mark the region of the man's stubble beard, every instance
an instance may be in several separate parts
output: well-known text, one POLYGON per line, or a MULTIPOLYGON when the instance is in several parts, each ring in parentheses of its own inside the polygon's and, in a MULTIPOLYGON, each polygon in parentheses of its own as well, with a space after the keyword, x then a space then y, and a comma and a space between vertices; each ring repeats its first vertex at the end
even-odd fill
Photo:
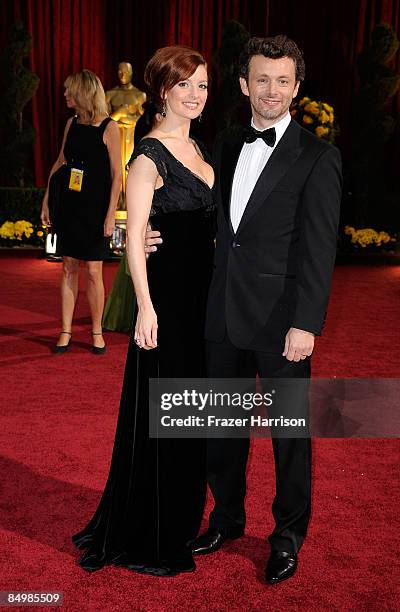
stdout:
POLYGON ((269 120, 277 119, 278 118, 282 115, 286 113, 286 110, 283 114, 280 110, 276 110, 260 109, 252 105, 253 113, 254 111, 256 115, 258 115, 264 119, 269 120))
POLYGON ((281 110, 277 109, 278 110, 259 108, 251 102, 251 106, 254 114, 258 115, 264 119, 271 121, 279 118, 285 116, 290 107, 290 103, 287 107, 282 105, 281 110))

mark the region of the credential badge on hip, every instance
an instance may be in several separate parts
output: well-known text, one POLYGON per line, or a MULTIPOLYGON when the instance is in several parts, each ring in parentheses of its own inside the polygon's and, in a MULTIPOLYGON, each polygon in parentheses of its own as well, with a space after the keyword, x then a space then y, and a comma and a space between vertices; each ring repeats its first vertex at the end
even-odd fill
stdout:
POLYGON ((69 184, 69 189, 75 191, 80 192, 82 187, 83 177, 84 172, 81 169, 71 168, 71 172, 69 184))

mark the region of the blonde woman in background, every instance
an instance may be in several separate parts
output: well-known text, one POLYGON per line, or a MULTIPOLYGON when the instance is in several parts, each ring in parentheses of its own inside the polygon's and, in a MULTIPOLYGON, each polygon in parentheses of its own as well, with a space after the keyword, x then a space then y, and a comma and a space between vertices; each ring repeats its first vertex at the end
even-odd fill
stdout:
POLYGON ((50 172, 49 183, 42 205, 41 219, 45 225, 52 226, 57 235, 57 252, 64 257, 61 286, 62 312, 62 326, 55 353, 65 353, 70 347, 71 343, 73 314, 78 294, 80 261, 85 261, 88 301, 90 306, 92 321, 92 353, 103 354, 106 348, 102 333, 101 321, 104 305, 104 290, 102 268, 103 261, 108 257, 109 239, 114 230, 115 214, 121 183, 121 167, 120 138, 117 124, 108 115, 104 90, 99 78, 89 70, 85 69, 80 72, 69 76, 64 83, 66 104, 75 111, 75 115, 67 121, 60 153, 50 172), (57 193, 57 203, 49 208, 49 194, 57 193))

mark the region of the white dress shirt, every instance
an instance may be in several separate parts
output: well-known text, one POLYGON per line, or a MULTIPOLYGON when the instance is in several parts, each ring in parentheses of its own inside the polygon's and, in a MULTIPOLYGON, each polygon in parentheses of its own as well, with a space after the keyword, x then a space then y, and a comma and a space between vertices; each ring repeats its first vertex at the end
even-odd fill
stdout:
MULTIPOLYGON (((286 115, 275 124, 268 127, 274 127, 276 132, 276 141, 274 147, 269 147, 262 138, 258 138, 253 142, 244 144, 239 156, 234 175, 231 194, 230 211, 231 222, 234 230, 236 232, 252 192, 260 175, 278 143, 289 125, 291 118, 289 110, 286 115)), ((251 123, 252 127, 260 131, 255 125, 252 117, 251 123)))

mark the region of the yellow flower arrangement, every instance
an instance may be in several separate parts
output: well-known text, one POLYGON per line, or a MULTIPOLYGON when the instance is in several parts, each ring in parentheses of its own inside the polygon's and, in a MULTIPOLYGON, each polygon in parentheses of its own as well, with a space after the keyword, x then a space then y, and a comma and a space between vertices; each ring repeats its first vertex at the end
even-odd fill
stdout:
POLYGON ((6 244, 10 242, 23 242, 28 241, 32 243, 31 239, 36 239, 36 243, 40 243, 43 242, 44 236, 44 226, 35 229, 34 225, 30 222, 25 220, 19 220, 15 222, 5 221, 0 227, 0 239, 5 240, 6 244))
POLYGON ((319 117, 322 124, 328 123, 330 118, 330 115, 325 112, 325 110, 324 110, 320 113, 319 117))
POLYGON ((13 239, 14 237, 14 223, 6 220, 0 228, 0 237, 6 239, 13 239))
POLYGON ((358 230, 351 226, 345 226, 344 231, 345 234, 351 237, 351 243, 357 246, 361 246, 363 248, 373 245, 379 247, 383 244, 386 244, 392 242, 396 242, 396 239, 390 236, 387 232, 383 231, 378 232, 371 228, 358 229, 358 230))
POLYGON ((315 130, 316 135, 320 138, 321 137, 329 133, 329 128, 322 126, 317 126, 317 128, 315 130))
POLYGON ((318 104, 315 102, 310 102, 304 106, 304 111, 315 115, 319 115, 320 111, 319 110, 318 104))
POLYGON ((328 110, 328 112, 333 114, 333 109, 334 111, 333 107, 326 103, 322 103, 322 105, 327 112, 328 110))
POLYGON ((14 224, 14 230, 15 236, 17 240, 22 240, 23 235, 24 236, 29 239, 34 230, 32 223, 22 220, 20 221, 16 221, 14 224))
POLYGON ((294 104, 291 109, 291 114, 294 119, 294 117, 310 131, 312 131, 318 138, 322 138, 333 144, 339 131, 339 129, 335 120, 334 110, 332 106, 325 102, 314 100, 305 95, 299 102, 294 104))

